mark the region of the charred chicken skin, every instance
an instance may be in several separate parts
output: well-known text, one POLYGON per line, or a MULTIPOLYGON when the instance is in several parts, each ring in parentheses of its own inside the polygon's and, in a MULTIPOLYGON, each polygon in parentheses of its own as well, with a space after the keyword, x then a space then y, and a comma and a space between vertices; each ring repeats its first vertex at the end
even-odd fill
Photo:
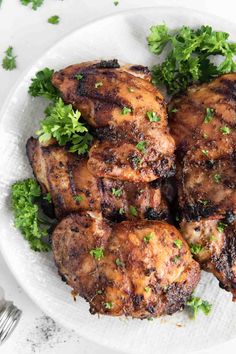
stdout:
POLYGON ((167 124, 167 116, 166 107, 163 97, 150 82, 150 76, 147 68, 140 66, 127 66, 121 67, 115 59, 111 61, 91 62, 73 65, 57 72, 53 76, 52 83, 59 91, 64 101, 73 105, 76 109, 80 110, 85 120, 94 128, 97 138, 89 153, 88 168, 96 177, 104 177, 134 182, 150 182, 160 177, 172 175, 174 167, 174 150, 175 146, 173 138, 170 136, 167 124))
POLYGON ((115 316, 123 315, 138 318, 144 318, 160 316, 166 314, 171 314, 182 308, 193 291, 199 280, 200 272, 198 263, 193 260, 187 244, 179 233, 174 227, 163 222, 142 220, 134 221, 126 221, 116 224, 111 228, 99 213, 86 212, 78 214, 72 214, 66 217, 57 225, 52 237, 54 257, 60 273, 65 281, 74 289, 74 293, 78 294, 87 300, 90 305, 90 312, 115 316))
POLYGON ((88 157, 79 157, 78 155, 70 153, 63 147, 58 146, 55 142, 44 144, 40 144, 37 139, 30 138, 27 143, 27 153, 35 176, 39 183, 44 194, 50 193, 55 210, 56 218, 60 218, 72 212, 77 212, 90 210, 97 211, 101 211, 104 216, 114 221, 121 221, 127 219, 131 219, 142 218, 163 220, 168 219, 168 206, 161 194, 161 190, 160 183, 135 183, 105 178, 94 177, 87 168, 88 157))
POLYGON ((236 280, 235 276, 236 262, 236 230, 235 226, 236 214, 236 81, 236 73, 231 73, 220 77, 207 84, 190 87, 185 94, 173 99, 170 106, 170 127, 177 146, 177 171, 178 195, 180 211, 183 219, 182 223, 183 235, 190 242, 200 246, 200 252, 196 256, 202 265, 204 269, 211 271, 220 280, 221 286, 231 291, 233 295, 233 299, 236 300, 236 280))

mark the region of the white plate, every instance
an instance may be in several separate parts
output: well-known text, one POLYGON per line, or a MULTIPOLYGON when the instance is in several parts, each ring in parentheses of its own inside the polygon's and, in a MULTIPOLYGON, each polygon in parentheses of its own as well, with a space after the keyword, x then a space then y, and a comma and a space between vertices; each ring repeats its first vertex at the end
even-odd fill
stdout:
POLYGON ((33 100, 27 94, 30 78, 34 76, 35 72, 46 66, 57 69, 73 63, 100 58, 102 59, 117 58, 123 62, 151 65, 157 61, 156 57, 149 53, 146 43, 146 37, 151 25, 164 22, 173 29, 182 25, 197 26, 204 24, 209 24, 220 30, 225 30, 231 33, 232 39, 236 40, 236 31, 235 26, 205 14, 178 8, 145 8, 129 11, 97 21, 77 30, 59 42, 41 58, 19 82, 6 103, 1 114, 0 131, 0 186, 1 230, 0 245, 2 253, 10 268, 21 285, 30 296, 45 312, 65 326, 75 330, 82 336, 111 348, 117 349, 124 352, 137 354, 142 353, 184 353, 205 348, 230 339, 236 336, 236 304, 231 303, 231 295, 219 289, 217 282, 211 275, 204 274, 196 292, 213 303, 213 312, 208 318, 202 315, 195 321, 191 321, 184 313, 152 321, 128 320, 115 318, 91 316, 88 310, 88 306, 83 299, 79 298, 75 304, 70 295, 70 288, 65 285, 57 274, 51 254, 40 254, 32 252, 22 237, 12 226, 12 217, 9 205, 9 187, 14 181, 31 175, 31 170, 25 155, 25 143, 27 139, 38 127, 38 121, 42 116, 45 103, 40 99, 33 100))

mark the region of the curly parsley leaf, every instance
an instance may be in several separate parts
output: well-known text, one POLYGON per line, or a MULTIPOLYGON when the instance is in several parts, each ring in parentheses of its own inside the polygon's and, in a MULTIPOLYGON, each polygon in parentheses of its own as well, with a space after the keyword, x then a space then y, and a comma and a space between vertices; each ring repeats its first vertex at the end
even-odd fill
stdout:
POLYGON ((77 152, 78 154, 82 154, 88 151, 89 145, 92 140, 92 136, 88 132, 88 130, 84 123, 80 122, 81 113, 78 110, 74 111, 71 105, 66 105, 60 97, 47 111, 46 118, 40 122, 41 129, 35 133, 39 136, 39 142, 46 142, 53 138, 56 139, 59 145, 63 146, 70 143, 70 152, 77 152))
POLYGON ((51 80, 54 72, 54 70, 48 68, 44 68, 44 69, 37 72, 35 77, 31 79, 31 84, 28 91, 30 95, 34 97, 38 97, 40 96, 45 98, 54 100, 59 97, 56 89, 52 84, 51 80))
POLYGON ((45 242, 45 237, 48 236, 48 231, 50 224, 46 221, 41 219, 39 207, 37 203, 41 195, 40 188, 36 181, 31 178, 25 180, 19 181, 13 184, 11 188, 11 203, 14 215, 14 221, 15 227, 19 229, 23 235, 25 239, 29 242, 31 248, 35 251, 50 251, 50 245, 45 242))
POLYGON ((39 6, 40 7, 43 4, 44 0, 20 0, 20 1, 24 6, 28 6, 29 4, 31 5, 33 10, 37 10, 39 6))
POLYGON ((48 23, 53 24, 59 24, 60 20, 60 17, 57 15, 53 15, 55 16, 50 16, 52 17, 48 18, 48 23))
POLYGON ((16 57, 17 56, 13 55, 13 47, 9 46, 5 52, 5 56, 2 61, 2 66, 5 70, 9 70, 10 71, 16 68, 16 57))
POLYGON ((192 313, 193 320, 194 318, 195 320, 198 314, 200 310, 201 311, 206 315, 207 315, 211 312, 212 306, 209 302, 198 297, 195 297, 191 296, 191 297, 187 302, 187 307, 192 313))
POLYGON ((236 43, 228 42, 229 34, 225 32, 214 31, 210 26, 202 26, 196 30, 185 26, 175 31, 170 31, 166 25, 161 24, 150 28, 150 34, 147 39, 150 51, 155 54, 160 55, 166 48, 167 54, 165 59, 161 64, 155 65, 152 69, 153 84, 158 85, 163 84, 166 86, 168 93, 172 94, 186 89, 188 85, 194 82, 207 82, 212 78, 225 73, 231 72, 236 70, 236 64, 233 59, 236 52, 236 43), (208 58, 216 55, 220 55, 224 57, 223 61, 218 65, 215 64, 208 58), (169 46, 167 49, 167 43, 169 46))

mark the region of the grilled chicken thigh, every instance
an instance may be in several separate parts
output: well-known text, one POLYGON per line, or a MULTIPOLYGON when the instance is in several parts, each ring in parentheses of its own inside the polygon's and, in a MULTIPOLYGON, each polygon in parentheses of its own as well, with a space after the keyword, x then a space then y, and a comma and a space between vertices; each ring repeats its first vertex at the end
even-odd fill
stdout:
POLYGON ((69 285, 73 288, 74 292, 85 298, 89 302, 91 314, 97 313, 118 316, 123 315, 138 318, 145 318, 171 314, 182 308, 198 283, 200 275, 199 265, 193 259, 186 243, 178 231, 172 226, 162 222, 142 220, 134 221, 127 221, 116 224, 111 228, 107 222, 101 218, 101 214, 88 212, 86 213, 69 215, 59 223, 54 231, 52 239, 54 257, 60 273, 69 285))
POLYGON ((233 295, 233 299, 236 300, 236 219, 236 82, 236 72, 219 77, 208 84, 190 87, 185 94, 173 99, 170 106, 170 127, 177 146, 177 177, 179 206, 183 220, 182 229, 184 237, 191 243, 202 246, 201 252, 196 255, 204 269, 211 271, 220 280, 221 286, 231 291, 233 295))
POLYGON ((94 128, 98 138, 89 153, 88 169, 97 177, 105 177, 134 182, 149 182, 161 177, 173 174, 174 163, 174 141, 168 132, 166 107, 163 97, 150 82, 147 68, 140 66, 120 67, 117 61, 89 62, 70 66, 54 74, 52 81, 54 85, 59 91, 64 101, 72 104, 74 108, 80 110, 84 119, 94 128))
POLYGON ((70 153, 64 148, 59 146, 53 141, 46 145, 40 144, 37 139, 30 138, 27 143, 27 153, 36 178, 40 184, 43 194, 50 192, 55 210, 55 214, 59 218, 72 212, 77 212, 89 210, 97 211, 101 211, 104 216, 115 221, 121 221, 127 219, 145 218, 152 219, 160 219, 164 220, 168 218, 168 206, 161 194, 161 190, 160 183, 146 184, 148 183, 134 183, 104 178, 98 178, 93 176, 87 168, 87 157, 79 157, 78 155, 70 153))

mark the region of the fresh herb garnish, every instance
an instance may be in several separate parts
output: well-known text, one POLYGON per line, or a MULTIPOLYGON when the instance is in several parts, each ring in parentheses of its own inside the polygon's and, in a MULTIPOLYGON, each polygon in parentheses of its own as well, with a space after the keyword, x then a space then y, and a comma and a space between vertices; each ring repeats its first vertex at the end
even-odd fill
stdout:
POLYGON ((132 204, 129 208, 130 214, 132 216, 137 217, 138 215, 138 213, 136 207, 135 208, 132 204))
POLYGON ((183 245, 183 244, 182 240, 178 239, 177 239, 175 240, 174 241, 174 245, 179 249, 181 249, 183 245))
POLYGON ((53 15, 55 16, 50 16, 52 17, 48 18, 48 23, 53 24, 58 24, 60 21, 60 17, 57 15, 53 15))
POLYGON ((119 210, 119 214, 122 215, 126 212, 125 211, 124 208, 120 208, 119 210))
POLYGON ((136 146, 136 147, 139 151, 144 152, 146 151, 146 147, 147 145, 146 141, 140 141, 136 146))
POLYGON ((16 56, 13 55, 13 47, 9 46, 5 52, 5 56, 2 61, 2 66, 5 70, 9 70, 10 71, 16 68, 16 56))
POLYGON ((207 206, 209 202, 208 200, 199 200, 199 201, 203 206, 207 206))
POLYGON ((144 290, 146 293, 150 293, 151 289, 149 286, 146 286, 144 289, 144 290))
POLYGON ((103 84, 102 82, 96 82, 95 84, 95 88, 98 88, 104 85, 103 84))
POLYGON ((132 112, 132 109, 127 107, 123 107, 122 112, 121 110, 122 115, 126 115, 132 112))
POLYGON ((208 315, 210 312, 212 308, 212 303, 211 305, 208 301, 202 300, 202 299, 198 297, 194 297, 192 296, 187 302, 187 308, 188 308, 192 311, 193 315, 193 319, 195 319, 199 311, 201 311, 206 315, 208 315))
POLYGON ((51 138, 55 138, 60 146, 63 146, 69 143, 71 144, 70 151, 73 152, 77 152, 78 154, 82 154, 88 151, 89 145, 93 137, 88 133, 88 130, 84 124, 80 120, 81 114, 78 110, 74 111, 71 105, 65 105, 60 97, 50 108, 47 113, 46 118, 40 122, 41 128, 40 130, 36 132, 39 137, 39 142, 48 142, 51 138))
POLYGON ((21 3, 26 6, 30 4, 31 4, 33 10, 37 10, 39 6, 40 7, 43 4, 44 0, 20 0, 21 3))
POLYGON ((114 196, 119 198, 122 194, 122 189, 120 189, 112 188, 112 195, 114 195, 114 196))
POLYGON ((218 222, 217 225, 217 230, 222 233, 222 231, 223 233, 225 229, 228 225, 222 222, 218 222))
POLYGON ((42 198, 45 200, 50 203, 52 202, 52 197, 50 193, 48 193, 42 198))
POLYGON ((54 70, 50 69, 46 67, 46 68, 37 72, 35 77, 31 79, 31 84, 28 91, 29 94, 34 97, 39 97, 41 96, 48 99, 53 100, 57 99, 58 95, 57 91, 51 82, 54 71, 54 70))
POLYGON ((198 255, 204 248, 203 246, 199 244, 195 244, 191 243, 190 246, 191 253, 195 255, 198 255))
POLYGON ((173 260, 175 264, 180 260, 180 256, 179 255, 175 255, 173 259, 173 260))
POLYGON ((208 150, 203 150, 205 149, 201 150, 204 155, 207 156, 208 156, 209 152, 208 150))
POLYGON ((192 82, 206 82, 215 77, 227 73, 232 72, 236 70, 236 65, 233 58, 236 53, 236 44, 228 41, 229 34, 225 32, 214 31, 211 26, 202 26, 198 29, 193 29, 186 26, 171 32, 165 24, 150 27, 150 34, 147 39, 150 51, 155 54, 160 55, 168 44, 170 48, 165 59, 161 64, 155 65, 152 69, 152 82, 156 85, 164 84, 170 94, 185 90, 192 82), (218 65, 214 64, 210 57, 216 55, 220 55, 224 57, 223 61, 218 65))
POLYGON ((172 108, 171 108, 169 112, 171 113, 175 113, 178 112, 178 109, 174 107, 172 108))
POLYGON ((213 177, 215 182, 218 183, 222 182, 221 181, 221 175, 219 174, 215 174, 213 177))
POLYGON ((78 81, 82 79, 83 79, 83 75, 81 74, 76 74, 75 77, 78 81))
POLYGON ((91 252, 89 252, 91 256, 95 258, 96 260, 100 261, 104 256, 104 249, 102 247, 98 247, 96 248, 89 251, 91 252))
POLYGON ((124 263, 119 259, 121 258, 116 258, 115 262, 118 267, 123 267, 124 265, 124 263))
POLYGON ((116 0, 113 2, 115 6, 118 6, 119 5, 119 1, 117 0, 116 0))
POLYGON ((226 135, 230 134, 231 130, 229 127, 225 126, 220 128, 220 132, 224 135, 226 135))
POLYGON ((81 195, 76 195, 72 198, 77 202, 80 202, 84 200, 84 197, 81 195))
POLYGON ((147 235, 145 235, 143 239, 146 244, 149 243, 150 240, 153 239, 154 235, 155 237, 155 233, 153 232, 148 233, 147 235))
POLYGON ((206 108, 206 110, 204 118, 204 123, 208 123, 212 121, 213 117, 214 117, 215 111, 213 108, 208 108, 210 107, 206 108))
POLYGON ((113 307, 113 303, 111 302, 108 302, 104 303, 104 308, 107 309, 112 309, 113 307))
POLYGON ((148 111, 147 110, 146 115, 150 122, 160 122, 161 118, 155 113, 157 112, 152 111, 148 111))
POLYGON ((14 215, 14 223, 16 227, 20 230, 24 237, 29 243, 31 248, 35 251, 50 251, 50 246, 44 240, 47 235, 48 237, 48 230, 50 226, 49 222, 44 220, 40 216, 40 212, 39 207, 37 203, 41 195, 40 187, 34 179, 30 178, 25 180, 19 181, 13 184, 11 188, 11 202, 14 215))
POLYGON ((97 290, 96 293, 98 295, 100 295, 104 292, 101 290, 97 290))

